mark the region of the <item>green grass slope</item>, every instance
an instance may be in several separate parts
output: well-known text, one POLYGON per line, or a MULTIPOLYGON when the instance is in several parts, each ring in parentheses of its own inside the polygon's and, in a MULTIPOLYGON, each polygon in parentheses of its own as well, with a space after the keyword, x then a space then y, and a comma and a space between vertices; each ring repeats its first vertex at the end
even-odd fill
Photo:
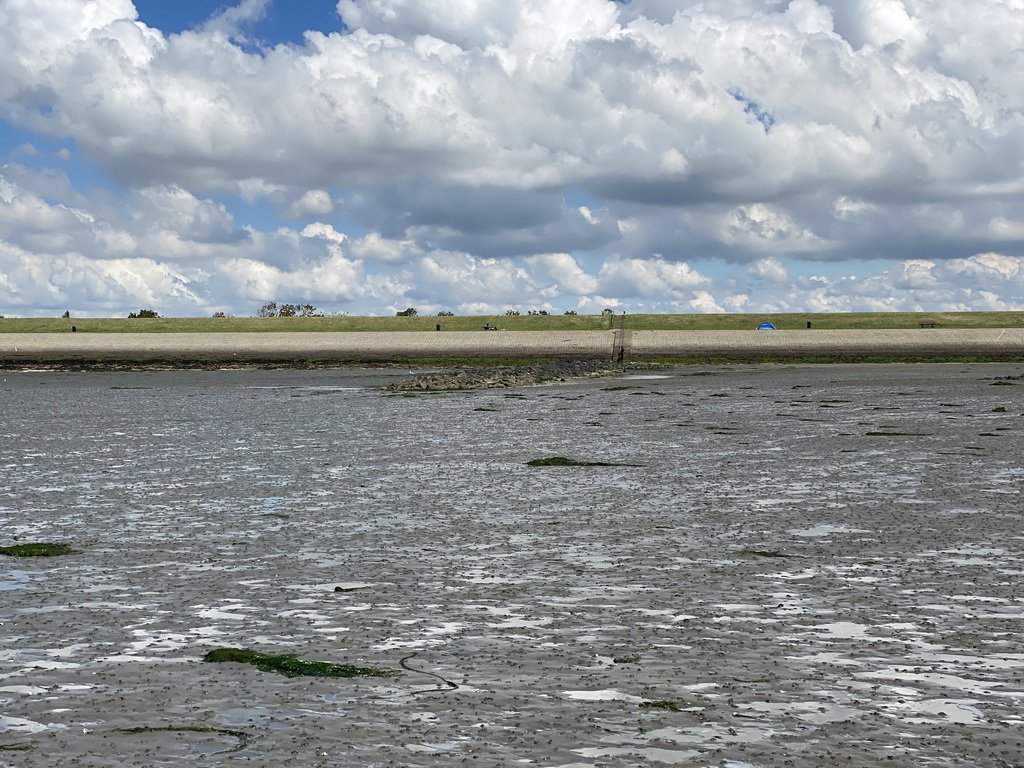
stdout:
POLYGON ((934 323, 941 328, 1001 328, 1024 327, 1024 311, 1004 312, 868 313, 705 314, 690 314, 584 315, 361 317, 265 318, 245 317, 205 318, 157 318, 143 319, 109 318, 62 319, 52 318, 0 318, 0 333, 62 333, 74 330, 87 333, 340 332, 392 332, 401 331, 434 332, 439 324, 443 331, 483 331, 486 325, 509 331, 574 331, 608 330, 614 326, 634 330, 751 330, 763 322, 772 322, 780 329, 806 329, 809 322, 813 329, 887 329, 918 328, 921 323, 934 323))

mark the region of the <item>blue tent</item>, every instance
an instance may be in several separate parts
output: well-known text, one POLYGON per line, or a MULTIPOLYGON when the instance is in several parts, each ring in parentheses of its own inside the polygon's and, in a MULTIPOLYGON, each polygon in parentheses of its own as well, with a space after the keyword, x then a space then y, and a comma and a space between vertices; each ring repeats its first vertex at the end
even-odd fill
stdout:
POLYGON ((757 330, 776 330, 776 326, 770 322, 766 322, 761 324, 757 327, 757 330))

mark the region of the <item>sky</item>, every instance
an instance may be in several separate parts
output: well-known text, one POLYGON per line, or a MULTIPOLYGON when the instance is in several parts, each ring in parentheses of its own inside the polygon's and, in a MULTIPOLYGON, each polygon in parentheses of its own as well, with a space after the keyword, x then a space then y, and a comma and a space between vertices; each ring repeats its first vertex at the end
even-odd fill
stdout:
POLYGON ((1024 300, 1024 0, 625 0, 231 0, 0 0, 0 314, 9 317, 117 317, 146 308, 166 316, 255 315, 264 302, 312 304, 326 314, 389 315, 412 306, 421 314, 502 314, 508 311, 651 313, 1022 310, 1024 300))

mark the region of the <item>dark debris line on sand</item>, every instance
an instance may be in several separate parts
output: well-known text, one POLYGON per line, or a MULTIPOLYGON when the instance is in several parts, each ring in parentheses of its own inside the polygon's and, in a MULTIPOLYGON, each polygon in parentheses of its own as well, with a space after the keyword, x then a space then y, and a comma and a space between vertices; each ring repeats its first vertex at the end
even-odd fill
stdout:
POLYGON ((637 466, 639 465, 605 462, 598 462, 572 459, 556 456, 547 458, 531 460, 527 462, 527 466, 536 467, 608 467, 637 466))

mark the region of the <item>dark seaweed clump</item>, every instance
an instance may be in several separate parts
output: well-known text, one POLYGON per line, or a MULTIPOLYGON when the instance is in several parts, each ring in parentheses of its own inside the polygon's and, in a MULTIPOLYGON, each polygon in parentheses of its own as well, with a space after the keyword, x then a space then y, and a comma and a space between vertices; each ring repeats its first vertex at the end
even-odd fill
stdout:
POLYGON ((527 462, 527 466, 538 467, 547 467, 551 466, 566 467, 595 466, 625 466, 627 465, 604 462, 599 462, 581 461, 558 456, 540 459, 535 459, 527 462))
POLYGON ((772 558, 780 558, 791 557, 778 551, 768 550, 742 550, 737 554, 747 556, 754 556, 772 558))
POLYGON ((0 555, 5 555, 19 557, 46 557, 76 554, 79 552, 66 544, 58 543, 37 542, 4 547, 0 547, 0 555))
POLYGON ((399 673, 390 670, 368 667, 359 667, 352 665, 302 660, 290 655, 266 655, 251 650, 238 648, 220 648, 209 652, 203 659, 204 662, 230 662, 250 664, 261 670, 275 672, 291 677, 301 676, 346 678, 359 677, 392 677, 399 673))
POLYGON ((675 703, 670 701, 651 701, 641 703, 640 706, 646 708, 650 708, 661 709, 669 711, 677 712, 681 711, 679 706, 675 703))

